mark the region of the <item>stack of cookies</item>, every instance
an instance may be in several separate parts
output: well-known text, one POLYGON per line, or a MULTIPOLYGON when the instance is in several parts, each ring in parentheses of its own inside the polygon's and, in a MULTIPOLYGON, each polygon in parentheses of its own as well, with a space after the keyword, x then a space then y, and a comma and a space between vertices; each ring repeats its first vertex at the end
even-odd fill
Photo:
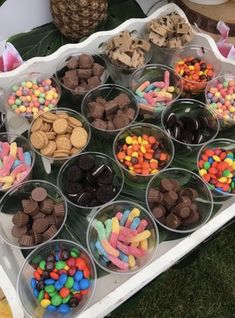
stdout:
POLYGON ((68 157, 77 153, 81 151, 87 145, 89 137, 88 132, 85 128, 82 122, 69 112, 61 111, 50 111, 44 113, 37 118, 32 124, 30 131, 30 141, 32 145, 35 149, 39 150, 42 156, 56 158, 61 158, 68 157))
POLYGON ((30 195, 22 200, 22 209, 15 214, 12 219, 13 225, 11 233, 15 237, 19 239, 19 245, 24 246, 33 246, 39 244, 52 238, 58 231, 60 227, 64 220, 65 214, 65 207, 64 202, 57 202, 50 197, 49 197, 46 189, 42 187, 35 187, 32 191, 30 195))

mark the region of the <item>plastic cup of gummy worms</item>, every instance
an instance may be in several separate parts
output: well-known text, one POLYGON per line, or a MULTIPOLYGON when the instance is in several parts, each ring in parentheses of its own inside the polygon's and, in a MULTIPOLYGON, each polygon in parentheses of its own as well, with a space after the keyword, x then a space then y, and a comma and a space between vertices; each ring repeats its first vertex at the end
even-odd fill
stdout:
POLYGON ((22 306, 28 317, 37 318, 45 317, 52 318, 57 318, 68 317, 73 318, 78 316, 86 307, 90 301, 94 292, 96 281, 96 270, 94 262, 87 251, 80 245, 74 242, 65 240, 55 240, 46 243, 31 252, 26 259, 19 273, 17 283, 17 291, 22 306))
POLYGON ((214 196, 228 198, 235 195, 235 143, 233 140, 220 138, 222 139, 216 139, 213 141, 209 142, 202 147, 198 154, 197 164, 198 168, 199 174, 208 184, 214 196))

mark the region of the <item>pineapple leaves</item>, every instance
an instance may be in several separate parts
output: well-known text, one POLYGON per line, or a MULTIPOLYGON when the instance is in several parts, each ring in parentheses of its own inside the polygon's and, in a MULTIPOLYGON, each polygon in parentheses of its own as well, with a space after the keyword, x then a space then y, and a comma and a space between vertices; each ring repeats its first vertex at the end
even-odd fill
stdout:
MULTIPOLYGON (((72 41, 64 37, 56 27, 52 22, 36 28, 29 32, 17 34, 9 38, 8 41, 12 43, 19 52, 24 61, 34 57, 39 56, 44 56, 49 55, 56 51, 60 47, 64 45, 72 42, 72 41)), ((133 0, 121 0, 119 1, 109 0, 108 15, 107 19, 98 26, 95 31, 109 30, 114 28, 123 22, 130 18, 138 18, 145 17, 144 13, 137 3, 133 0)), ((0 0, 0 6, 4 1, 0 0)), ((85 38, 80 39, 84 40, 85 38)))

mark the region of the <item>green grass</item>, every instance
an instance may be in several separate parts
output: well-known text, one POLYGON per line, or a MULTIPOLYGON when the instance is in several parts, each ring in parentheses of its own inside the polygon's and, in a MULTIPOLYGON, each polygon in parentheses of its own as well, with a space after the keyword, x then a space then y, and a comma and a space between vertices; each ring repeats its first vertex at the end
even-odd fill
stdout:
POLYGON ((225 229, 215 238, 202 246, 195 252, 180 263, 157 278, 113 312, 109 317, 114 318, 137 318, 141 317, 146 318, 235 318, 235 223, 226 229, 225 229))

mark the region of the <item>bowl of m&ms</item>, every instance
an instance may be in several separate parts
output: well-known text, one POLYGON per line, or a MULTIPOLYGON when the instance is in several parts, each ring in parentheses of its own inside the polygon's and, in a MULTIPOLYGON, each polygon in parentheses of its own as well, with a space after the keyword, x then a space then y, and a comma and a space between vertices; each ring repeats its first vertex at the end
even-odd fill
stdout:
POLYGON ((227 129, 235 125, 235 76, 229 73, 217 77, 210 82, 208 84, 205 91, 206 103, 209 108, 214 111, 220 122, 221 131, 227 129))
POLYGON ((144 123, 140 124, 134 124, 121 131, 116 137, 113 144, 113 152, 115 160, 123 170, 126 177, 137 182, 146 182, 155 174, 159 172, 159 171, 168 167, 173 159, 174 155, 174 146, 172 140, 167 133, 157 126, 151 124, 144 123))
POLYGON ((124 182, 124 177, 121 167, 111 158, 104 154, 96 152, 84 152, 73 158, 66 161, 59 171, 57 181, 58 186, 66 197, 69 203, 78 208, 90 209, 94 209, 114 200, 119 195, 122 190, 124 182))
POLYGON ((88 120, 90 124, 93 129, 94 133, 99 133, 103 137, 111 137, 116 135, 120 130, 133 123, 136 119, 138 115, 138 106, 133 93, 128 89, 122 86, 114 84, 106 84, 98 87, 88 92, 83 99, 81 109, 82 107, 82 113, 88 120))
POLYGON ((135 96, 139 107, 140 115, 141 115, 147 118, 150 117, 160 117, 161 113, 169 104, 175 100, 181 95, 182 89, 182 82, 180 77, 171 67, 159 64, 150 64, 138 69, 133 73, 130 79, 129 85, 135 96))
POLYGON ((183 95, 187 97, 191 97, 203 93, 208 83, 214 78, 220 74, 222 68, 222 64, 220 60, 215 57, 212 50, 199 46, 193 45, 191 46, 187 46, 180 50, 177 50, 172 60, 171 64, 176 73, 180 75, 182 79, 183 87, 183 95))
POLYGON ((20 135, 15 134, 5 132, 7 133, 0 133, 0 191, 4 192, 8 190, 12 187, 26 180, 31 178, 31 174, 35 161, 35 154, 28 140, 24 137, 20 135))
POLYGON ((235 195, 235 144, 234 140, 227 139, 223 138, 220 138, 213 141, 209 142, 202 147, 198 154, 198 158, 197 163, 199 175, 206 181, 212 191, 213 195, 219 197, 227 197, 235 195))
POLYGON ((216 114, 203 103, 195 99, 190 99, 182 98, 184 99, 179 99, 171 103, 162 113, 161 119, 162 125, 164 129, 172 138, 177 148, 183 147, 187 147, 187 149, 197 149, 207 142, 215 138, 218 134, 220 125, 218 120, 216 114))
POLYGON ((80 244, 66 240, 56 240, 45 243, 31 252, 26 259, 19 273, 17 283, 17 290, 21 304, 27 317, 38 318, 44 317, 53 318, 57 318, 68 317, 73 318, 78 316, 88 305, 94 293, 96 282, 96 269, 93 260, 89 254, 80 244))
POLYGON ((71 157, 78 155, 81 151, 85 149, 89 142, 91 133, 90 132, 90 127, 86 119, 79 113, 73 110, 66 108, 59 108, 40 114, 31 124, 28 131, 28 138, 33 148, 38 155, 46 159, 52 160, 55 164, 60 165, 64 163, 64 161, 71 157))
POLYGON ((103 43, 102 49, 104 58, 111 78, 114 83, 128 87, 129 85, 129 80, 133 72, 137 69, 147 64, 151 60, 152 56, 152 52, 151 45, 148 39, 138 37, 131 32, 127 31, 124 31, 110 38, 107 42, 103 43))
POLYGON ((133 273, 139 271, 151 261, 155 253, 159 243, 159 234, 154 220, 148 211, 134 202, 128 201, 115 201, 108 204, 98 210, 91 220, 87 232, 87 243, 88 249, 94 260, 102 269, 110 273, 127 274, 133 273))
POLYGON ((56 77, 61 86, 64 90, 67 95, 72 101, 77 102, 76 109, 79 107, 81 101, 84 95, 89 91, 100 85, 105 83, 109 75, 103 57, 100 55, 87 52, 83 53, 80 53, 67 56, 60 61, 57 66, 56 73, 56 77))
POLYGON ((213 206, 213 197, 206 182, 196 174, 188 170, 180 168, 171 168, 164 171, 162 171, 151 179, 147 187, 146 194, 146 202, 148 209, 152 214, 157 223, 166 229, 178 233, 189 233, 194 231, 207 222, 212 214, 213 206))
POLYGON ((40 114, 51 109, 56 108, 60 98, 61 92, 60 86, 58 82, 54 77, 38 72, 32 72, 23 74, 18 77, 11 82, 6 90, 5 95, 5 106, 6 110, 10 110, 16 114, 23 116, 30 121, 35 118, 40 114))
POLYGON ((60 189, 50 182, 42 180, 32 180, 28 181, 25 181, 9 190, 0 200, 0 237, 8 244, 14 247, 22 249, 32 249, 43 243, 52 239, 60 232, 66 220, 67 214, 67 203, 60 189))

